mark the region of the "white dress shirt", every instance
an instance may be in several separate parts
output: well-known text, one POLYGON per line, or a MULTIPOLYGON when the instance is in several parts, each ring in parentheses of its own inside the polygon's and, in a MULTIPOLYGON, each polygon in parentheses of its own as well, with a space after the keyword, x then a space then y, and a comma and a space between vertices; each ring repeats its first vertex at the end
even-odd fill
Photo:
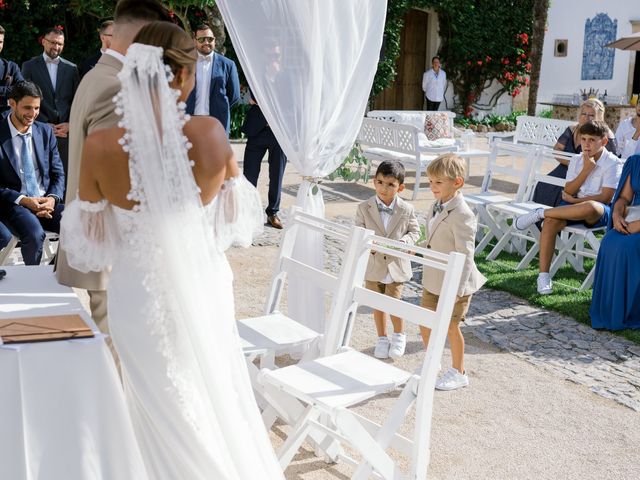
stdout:
POLYGON ((427 98, 428 99, 433 102, 439 102, 443 101, 445 89, 447 84, 446 73, 441 68, 437 74, 436 74, 433 68, 424 73, 422 83, 422 88, 427 98))
MULTIPOLYGON (((624 161, 620 159, 613 153, 608 150, 603 149, 601 156, 596 162, 596 166, 589 174, 581 186, 577 194, 578 199, 579 198, 601 194, 603 188, 609 188, 616 189, 622 172, 624 161)), ((566 177, 567 182, 574 180, 582 170, 584 162, 582 154, 576 154, 570 161, 566 177)))
MULTIPOLYGON (((7 119, 11 135, 13 149, 18 160, 18 167, 21 184, 22 185, 19 197, 14 202, 19 205, 21 200, 27 195, 26 184, 24 177, 24 172, 22 166, 22 162, 21 153, 23 142, 19 132, 12 123, 9 115, 7 119)), ((25 134, 31 134, 30 140, 27 144, 27 147, 31 154, 34 165, 39 196, 44 196, 46 191, 43 183, 42 176, 37 163, 33 141, 32 127, 29 128, 25 134)))
POLYGON ((60 56, 55 59, 51 59, 46 53, 43 53, 43 57, 49 74, 54 92, 56 88, 57 73, 58 67, 60 60, 60 56))
MULTIPOLYGON (((379 211, 380 216, 386 233, 388 233, 387 231, 392 214, 385 212, 379 211)), ((376 195, 376 203, 385 207, 394 210, 396 202, 396 198, 392 201, 390 205, 385 205, 376 195)), ((393 280, 388 271, 386 275, 379 283, 388 284, 393 283, 393 280)))
POLYGON ((107 55, 109 55, 115 58, 124 64, 126 57, 122 54, 110 48, 107 48, 103 53, 107 55))
POLYGON ((618 152, 623 160, 626 160, 630 156, 634 155, 640 142, 632 138, 637 129, 633 126, 632 121, 634 117, 630 117, 621 122, 616 130, 615 136, 619 151, 618 152))
POLYGON ((212 66, 215 53, 204 56, 199 54, 198 57, 196 73, 196 78, 197 88, 195 102, 194 115, 209 115, 209 96, 212 66))

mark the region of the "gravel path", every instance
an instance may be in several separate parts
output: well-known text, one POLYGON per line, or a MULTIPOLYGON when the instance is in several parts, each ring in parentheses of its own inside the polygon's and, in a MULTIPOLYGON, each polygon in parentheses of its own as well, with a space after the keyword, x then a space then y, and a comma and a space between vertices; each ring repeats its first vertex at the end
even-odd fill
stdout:
MULTIPOLYGON (((594 330, 567 317, 534 307, 507 293, 484 289, 475 295, 464 331, 467 343, 466 360, 471 383, 469 388, 453 392, 437 392, 435 398, 430 477, 440 479, 559 479, 640 479, 640 460, 637 452, 640 438, 640 348, 621 337, 594 330)), ((282 231, 267 228, 251 249, 234 249, 228 253, 236 275, 238 317, 260 315, 282 231)), ((302 449, 286 472, 287 479, 347 479, 351 470, 343 465, 328 465, 314 456, 312 450, 302 449)), ((362 311, 358 316, 352 340, 353 348, 372 354, 375 337, 370 314, 362 311)), ((414 369, 422 359, 422 345, 416 330, 408 330, 408 353, 395 363, 402 368, 414 369)), ((360 406, 361 413, 372 418, 383 418, 394 399, 392 395, 360 406)), ((420 295, 420 272, 416 270, 413 280, 406 289, 406 300, 417 303, 420 295)), ((325 246, 328 269, 338 268, 340 246, 329 243, 325 246)), ((271 435, 275 446, 280 445, 289 427, 278 426, 271 435)), ((350 217, 338 215, 331 220, 350 224, 350 217)), ((448 348, 442 361, 445 367, 449 365, 448 348)))

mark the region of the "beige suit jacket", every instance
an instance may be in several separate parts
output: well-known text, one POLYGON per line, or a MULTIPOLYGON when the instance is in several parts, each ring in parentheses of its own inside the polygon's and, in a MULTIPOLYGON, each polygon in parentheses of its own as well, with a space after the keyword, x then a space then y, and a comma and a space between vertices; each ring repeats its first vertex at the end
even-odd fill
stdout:
MULTIPOLYGON (((99 60, 95 67, 84 76, 77 90, 71 107, 69 139, 69 153, 66 198, 64 202, 68 203, 76 197, 79 184, 81 158, 84 142, 87 135, 96 130, 117 126, 120 117, 115 114, 115 105, 112 98, 120 91, 120 82, 117 76, 123 66, 119 59, 105 53, 99 60)), ((61 284, 91 290, 105 290, 108 282, 108 272, 97 272, 83 273, 71 268, 67 263, 64 251, 59 251, 56 266, 56 272, 58 280, 61 284)))
MULTIPOLYGON (((440 213, 435 220, 431 229, 429 227, 429 221, 433 216, 433 209, 428 217, 426 225, 426 239, 422 245, 443 253, 458 252, 464 254, 466 258, 457 295, 462 296, 473 294, 483 286, 487 279, 478 270, 474 262, 475 239, 477 224, 476 218, 464 199, 462 193, 458 193, 446 206, 444 211, 440 213)), ((423 273, 423 285, 426 290, 435 295, 440 295, 441 288, 444 278, 444 272, 425 266, 423 273)))
MULTIPOLYGON (((420 236, 420 228, 412 205, 397 197, 394 212, 389 221, 386 231, 376 203, 375 196, 359 205, 356 214, 355 225, 372 230, 377 235, 404 242, 408 244, 414 244, 420 236)), ((381 281, 389 274, 394 282, 404 282, 409 280, 412 276, 411 262, 383 254, 372 252, 369 259, 365 276, 367 281, 381 281)))

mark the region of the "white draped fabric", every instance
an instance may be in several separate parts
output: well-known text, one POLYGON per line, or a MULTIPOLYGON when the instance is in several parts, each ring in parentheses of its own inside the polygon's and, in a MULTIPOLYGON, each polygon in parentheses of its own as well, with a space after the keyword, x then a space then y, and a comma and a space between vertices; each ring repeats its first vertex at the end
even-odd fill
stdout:
MULTIPOLYGON (((330 173, 341 164, 354 142, 364 113, 378 63, 386 14, 386 0, 219 0, 217 4, 224 18, 236 52, 255 97, 288 159, 304 178, 298 192, 297 203, 306 212, 324 217, 323 196, 314 182, 330 173)), ((323 300, 320 295, 292 282, 293 290, 288 295, 290 313, 296 318, 308 318, 307 325, 319 331, 323 330, 323 300)), ((299 243, 305 247, 297 251, 296 256, 308 262, 315 257, 316 265, 322 264, 322 239, 310 233, 309 238, 299 243)))

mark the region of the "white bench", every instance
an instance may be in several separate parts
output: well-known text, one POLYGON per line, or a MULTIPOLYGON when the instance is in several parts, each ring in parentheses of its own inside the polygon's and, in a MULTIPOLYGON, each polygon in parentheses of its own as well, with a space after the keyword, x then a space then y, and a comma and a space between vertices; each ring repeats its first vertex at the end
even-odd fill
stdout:
POLYGON ((415 184, 412 196, 412 200, 416 199, 419 190, 422 173, 427 166, 437 155, 458 150, 455 141, 451 144, 439 147, 434 143, 430 146, 421 145, 418 128, 412 125, 392 122, 387 120, 382 120, 364 117, 357 140, 363 149, 363 154, 370 160, 397 160, 402 162, 407 166, 415 169, 415 184))
POLYGON ((510 132, 488 133, 487 136, 490 145, 497 140, 505 141, 511 139, 514 143, 535 144, 553 149, 558 139, 566 129, 567 127, 577 124, 570 121, 523 115, 517 118, 517 124, 515 132, 510 132))

